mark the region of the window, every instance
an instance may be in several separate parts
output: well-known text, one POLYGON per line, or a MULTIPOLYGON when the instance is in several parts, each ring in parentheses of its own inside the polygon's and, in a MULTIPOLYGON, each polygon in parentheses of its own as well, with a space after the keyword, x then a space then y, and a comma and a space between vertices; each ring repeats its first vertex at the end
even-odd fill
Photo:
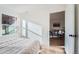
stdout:
POLYGON ((24 19, 22 22, 22 36, 26 37, 26 21, 24 19))
POLYGON ((2 35, 7 35, 12 34, 16 32, 16 22, 17 18, 16 17, 3 14, 2 15, 2 35))
POLYGON ((26 20, 22 20, 22 36, 27 38, 32 39, 42 40, 42 27, 39 25, 35 23, 28 21, 26 23, 26 20))
POLYGON ((27 25, 28 29, 27 27, 28 38, 31 39, 33 39, 40 40, 41 42, 42 38, 42 26, 39 25, 33 22, 28 21, 27 25))

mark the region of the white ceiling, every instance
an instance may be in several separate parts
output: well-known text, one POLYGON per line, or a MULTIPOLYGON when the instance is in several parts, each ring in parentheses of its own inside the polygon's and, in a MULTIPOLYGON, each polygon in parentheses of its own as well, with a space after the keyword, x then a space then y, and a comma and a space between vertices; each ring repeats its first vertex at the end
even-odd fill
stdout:
POLYGON ((60 7, 64 8, 66 6, 62 4, 0 4, 1 7, 5 7, 10 9, 14 9, 13 10, 19 13, 25 12, 30 10, 34 10, 39 9, 37 10, 41 9, 43 10, 44 9, 49 9, 62 8, 60 7))

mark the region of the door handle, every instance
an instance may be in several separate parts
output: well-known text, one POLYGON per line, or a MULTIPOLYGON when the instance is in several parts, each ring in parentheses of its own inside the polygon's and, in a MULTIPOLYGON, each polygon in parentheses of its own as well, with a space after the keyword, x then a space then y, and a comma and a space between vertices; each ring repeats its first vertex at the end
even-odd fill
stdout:
POLYGON ((76 35, 69 34, 71 35, 68 36, 72 37, 76 37, 76 35))

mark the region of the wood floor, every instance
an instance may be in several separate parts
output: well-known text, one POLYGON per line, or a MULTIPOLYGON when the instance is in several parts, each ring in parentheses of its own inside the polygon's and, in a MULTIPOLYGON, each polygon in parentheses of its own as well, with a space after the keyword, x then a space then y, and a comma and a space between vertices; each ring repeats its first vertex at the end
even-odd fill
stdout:
POLYGON ((50 45, 53 46, 64 46, 64 38, 63 37, 61 38, 50 38, 50 45))
POLYGON ((61 50, 64 55, 64 37, 60 37, 62 38, 50 38, 50 45, 56 52, 57 53, 61 53, 61 50))
POLYGON ((51 46, 53 47, 48 47, 47 49, 47 47, 42 49, 40 53, 38 54, 65 54, 64 51, 64 49, 60 47, 56 46, 51 46))

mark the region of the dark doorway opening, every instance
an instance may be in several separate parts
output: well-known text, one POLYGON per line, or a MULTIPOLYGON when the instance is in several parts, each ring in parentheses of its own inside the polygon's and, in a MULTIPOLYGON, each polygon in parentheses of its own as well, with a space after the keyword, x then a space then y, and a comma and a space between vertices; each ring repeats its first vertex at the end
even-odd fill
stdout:
POLYGON ((50 13, 50 46, 60 46, 64 47, 65 35, 65 11, 60 11, 62 12, 50 13))

